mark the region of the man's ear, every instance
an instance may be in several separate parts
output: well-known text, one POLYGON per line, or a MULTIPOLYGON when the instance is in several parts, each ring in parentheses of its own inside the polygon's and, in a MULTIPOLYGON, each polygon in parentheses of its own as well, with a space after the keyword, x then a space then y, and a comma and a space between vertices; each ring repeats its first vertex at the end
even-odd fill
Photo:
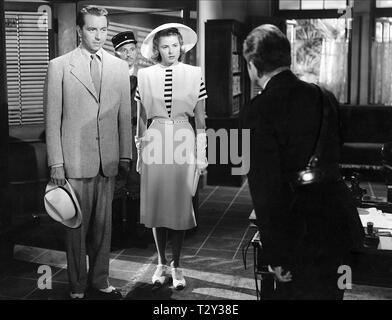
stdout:
POLYGON ((257 68, 255 66, 253 61, 251 61, 249 62, 251 69, 253 69, 257 71, 257 68))
POLYGON ((250 71, 254 77, 256 79, 259 75, 258 71, 256 67, 253 62, 254 61, 249 61, 248 63, 248 67, 250 71))

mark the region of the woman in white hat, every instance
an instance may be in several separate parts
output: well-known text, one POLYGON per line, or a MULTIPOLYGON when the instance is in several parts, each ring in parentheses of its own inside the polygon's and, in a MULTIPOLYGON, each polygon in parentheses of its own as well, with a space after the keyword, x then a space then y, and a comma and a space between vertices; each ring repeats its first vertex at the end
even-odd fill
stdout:
POLYGON ((158 254, 158 266, 152 277, 152 283, 161 285, 168 279, 169 271, 165 252, 168 233, 170 229, 172 248, 171 274, 174 288, 181 289, 185 287, 186 282, 179 266, 181 249, 185 231, 194 228, 196 224, 192 203, 192 194, 195 172, 199 172, 207 167, 206 151, 205 110, 204 100, 207 96, 200 67, 188 65, 181 62, 185 53, 193 48, 197 41, 197 34, 187 26, 175 22, 159 26, 148 35, 141 46, 141 53, 145 58, 153 60, 156 64, 138 71, 138 86, 135 99, 138 103, 138 126, 135 139, 138 150, 138 171, 141 175, 141 191, 140 220, 147 227, 152 228, 158 254), (196 135, 188 121, 188 117, 195 117, 196 135), (151 125, 147 128, 147 120, 152 120, 151 125))

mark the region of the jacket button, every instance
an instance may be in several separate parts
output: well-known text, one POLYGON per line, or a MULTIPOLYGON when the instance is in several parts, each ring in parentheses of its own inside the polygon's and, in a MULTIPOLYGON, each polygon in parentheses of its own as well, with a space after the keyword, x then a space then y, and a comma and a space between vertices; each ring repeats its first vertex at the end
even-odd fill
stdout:
POLYGON ((96 137, 96 140, 99 140, 99 137, 96 137))

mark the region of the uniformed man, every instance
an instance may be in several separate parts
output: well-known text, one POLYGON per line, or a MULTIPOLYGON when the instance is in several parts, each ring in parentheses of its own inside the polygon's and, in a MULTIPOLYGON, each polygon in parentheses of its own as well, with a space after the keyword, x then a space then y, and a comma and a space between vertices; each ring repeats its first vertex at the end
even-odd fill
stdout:
MULTIPOLYGON (((137 43, 133 31, 125 31, 113 36, 111 40, 115 51, 115 55, 121 59, 127 61, 129 69, 129 73, 131 97, 131 116, 134 126, 132 129, 132 136, 136 136, 137 104, 134 98, 137 86, 137 76, 138 68, 137 64, 138 60, 138 50, 137 43)), ((143 237, 144 230, 139 230, 138 226, 139 216, 139 201, 138 203, 140 192, 140 176, 136 171, 136 162, 132 162, 132 167, 129 173, 126 185, 130 195, 131 201, 128 202, 128 214, 127 239, 129 240, 130 244, 145 247, 147 243, 143 237)), ((137 152, 134 140, 132 143, 132 154, 136 156, 137 152)))

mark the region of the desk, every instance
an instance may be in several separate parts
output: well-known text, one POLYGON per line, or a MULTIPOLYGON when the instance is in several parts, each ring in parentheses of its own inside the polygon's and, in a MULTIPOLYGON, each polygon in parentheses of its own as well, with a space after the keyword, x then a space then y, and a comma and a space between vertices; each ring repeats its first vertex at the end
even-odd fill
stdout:
POLYGON ((373 247, 365 247, 359 250, 352 252, 350 258, 349 262, 352 268, 353 276, 353 283, 367 285, 388 287, 392 287, 392 237, 379 236, 380 242, 377 248, 373 247))
MULTIPOLYGON (((349 262, 352 267, 353 275, 353 283, 378 286, 392 287, 392 237, 380 235, 379 238, 380 241, 377 247, 365 246, 361 249, 351 253, 351 259, 349 262)), ((360 206, 365 208, 374 207, 385 212, 390 212, 391 207, 391 203, 367 203, 365 202, 360 206)))
MULTIPOLYGON (((392 287, 392 237, 380 236, 380 241, 377 248, 373 247, 367 247, 351 252, 349 259, 350 260, 346 263, 352 267, 353 283, 356 284, 377 286, 388 287, 392 287)), ((262 246, 257 227, 254 223, 256 219, 254 211, 253 210, 249 218, 251 227, 255 229, 255 234, 252 239, 252 243, 254 250, 254 272, 257 296, 258 299, 264 298, 273 289, 274 285, 273 279, 271 280, 267 267, 263 265, 262 250, 262 246)))

